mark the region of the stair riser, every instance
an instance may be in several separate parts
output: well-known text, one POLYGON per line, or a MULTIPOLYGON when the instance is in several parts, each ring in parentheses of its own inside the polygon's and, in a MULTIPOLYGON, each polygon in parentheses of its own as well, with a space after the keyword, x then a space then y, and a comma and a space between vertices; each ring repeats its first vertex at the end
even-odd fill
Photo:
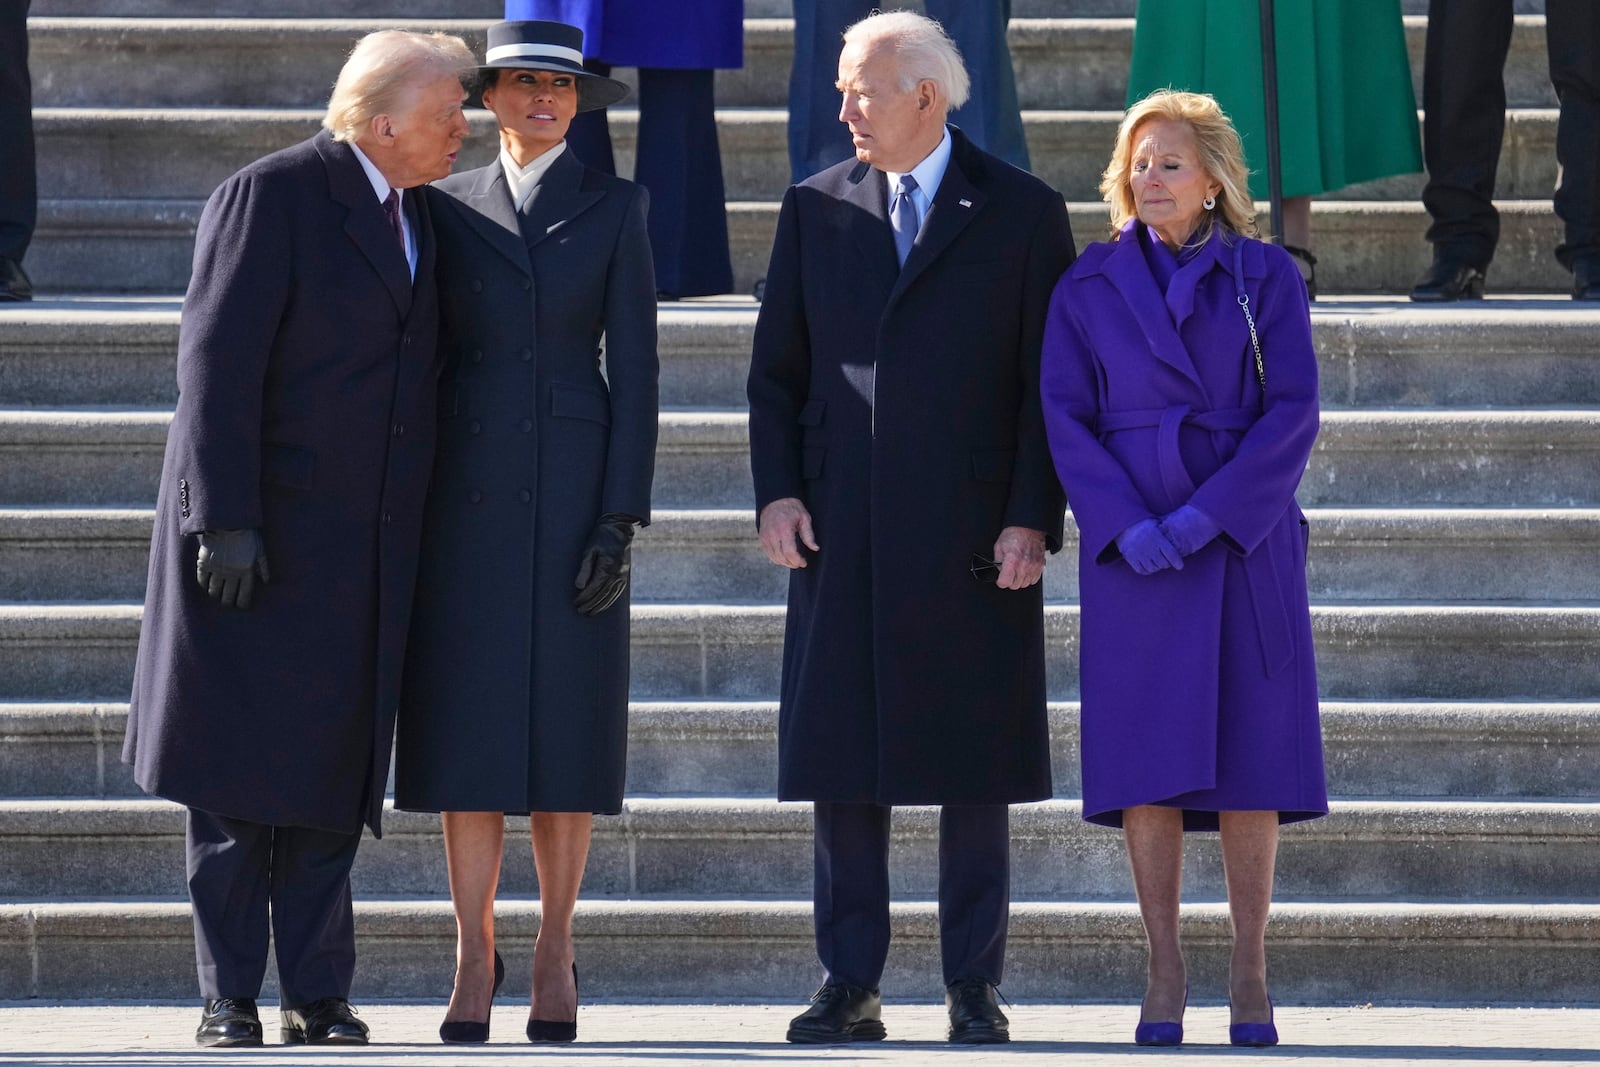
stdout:
MULTIPOLYGON (((1280 901, 1375 899, 1427 900, 1556 898, 1571 902, 1600 901, 1600 856, 1593 847, 1593 825, 1576 825, 1563 836, 1490 824, 1490 840, 1478 840, 1472 827, 1410 834, 1336 815, 1325 821, 1284 828, 1279 850, 1274 895, 1280 901)), ((582 891, 587 898, 728 896, 804 900, 812 884, 812 836, 809 816, 802 810, 785 810, 779 819, 729 816, 715 828, 661 818, 641 821, 598 818, 582 891)), ((7 865, 0 872, 0 895, 18 899, 183 897, 186 892, 182 812, 173 808, 132 827, 99 835, 4 834, 7 865)), ((1013 816, 1011 890, 1014 900, 1133 900, 1122 834, 1083 823, 1074 808, 1045 815, 1023 809, 1013 816)), ((352 878, 355 895, 448 897, 449 889, 443 845, 436 818, 391 819, 384 840, 363 842, 352 878)), ((902 814, 892 850, 891 883, 897 898, 930 899, 938 892, 938 845, 934 818, 927 811, 902 814)), ((1187 844, 1183 886, 1188 899, 1225 899, 1226 890, 1216 837, 1193 836, 1187 844)), ((537 888, 525 826, 513 819, 502 870, 503 894, 533 894, 537 888)))
MULTIPOLYGON (((1314 521, 1308 578, 1312 599, 1340 601, 1516 602, 1600 600, 1600 523, 1587 538, 1570 529, 1553 530, 1534 524, 1523 537, 1457 539, 1442 531, 1433 536, 1398 526, 1354 533, 1326 530, 1314 521)), ((40 539, 28 532, 0 526, 0 567, 7 599, 22 601, 143 601, 149 545, 148 521, 138 533, 96 532, 92 523, 68 535, 40 539)), ((758 546, 753 521, 742 539, 731 541, 699 535, 693 524, 675 524, 670 520, 653 525, 635 544, 632 584, 634 602, 782 602, 787 594, 789 572, 770 563, 758 546)), ((1078 590, 1076 533, 1069 529, 1069 545, 1049 562, 1045 575, 1045 596, 1053 602, 1075 602, 1078 590)))
MULTIPOLYGON (((1576 918, 1558 939, 1532 929, 1532 921, 1437 923, 1425 929, 1406 919, 1324 930, 1317 920, 1285 921, 1282 908, 1267 932, 1275 995, 1284 1003, 1461 1001, 1486 1004, 1593 1003, 1593 955, 1600 950, 1600 922, 1576 918), (1485 925, 1503 936, 1485 939, 1485 925)), ((786 907, 773 916, 622 927, 593 919, 580 904, 575 927, 586 996, 601 998, 689 997, 698 1000, 802 999, 816 983, 817 968, 809 910, 786 907)), ((193 998, 195 978, 191 923, 185 909, 170 906, 120 922, 97 913, 62 915, 50 908, 0 923, 0 998, 139 999, 193 998)), ((1144 987, 1146 956, 1136 913, 1127 905, 1072 921, 1014 908, 1007 953, 1006 991, 1021 1001, 1137 999, 1144 987)), ((454 967, 454 925, 443 905, 412 918, 358 905, 356 999, 446 996, 454 967)), ((893 996, 936 1000, 940 991, 936 920, 929 905, 896 910, 893 946, 882 985, 893 996)), ((1192 989, 1209 1000, 1225 991, 1229 936, 1224 915, 1214 908, 1186 920, 1183 933, 1192 989)), ((506 904, 497 918, 497 942, 508 959, 527 960, 538 925, 531 907, 506 904)), ((507 996, 527 995, 527 967, 508 967, 507 996)), ((277 994, 270 976, 265 998, 277 994)))
MULTIPOLYGON (((1388 720, 1360 705, 1328 704, 1323 708, 1323 732, 1329 789, 1334 796, 1439 797, 1579 797, 1600 795, 1600 719, 1592 714, 1539 715, 1530 721, 1511 712, 1488 714, 1445 709, 1388 720)), ((776 710, 769 705, 753 715, 706 710, 687 723, 669 727, 647 711, 636 710, 630 721, 627 786, 630 796, 774 796, 777 779, 776 710)), ((126 710, 114 706, 98 717, 89 712, 65 715, 51 729, 0 730, 0 796, 45 796, 128 797, 143 795, 120 760, 126 710)), ((1051 713, 1052 762, 1056 797, 1073 800, 1080 792, 1077 706, 1059 705, 1051 713)))
MULTIPOLYGON (((135 124, 111 110, 83 111, 73 109, 41 111, 37 131, 41 187, 60 198, 205 198, 227 176, 253 160, 316 133, 321 116, 306 110, 276 118, 239 111, 205 118, 180 111, 152 112, 135 124)), ((1025 129, 1034 172, 1072 201, 1099 201, 1098 185, 1113 146, 1120 111, 1096 112, 1037 112, 1026 116, 1025 129)), ((753 114, 726 111, 718 129, 726 194, 731 201, 777 201, 790 181, 784 112, 769 110, 753 114)), ((1508 124, 1497 177, 1496 198, 1548 200, 1556 181, 1554 110, 1516 112, 1508 124)), ((1417 201, 1422 191, 1423 175, 1415 174, 1366 183, 1335 192, 1339 199, 1417 201)), ((472 112, 473 131, 455 169, 480 167, 494 158, 499 146, 486 112, 472 112)), ((624 176, 634 173, 637 112, 617 111, 610 118, 617 167, 624 176)), ((1323 239, 1319 228, 1317 236, 1319 256, 1323 239)))
MULTIPOLYGON (((1488 614, 1316 609, 1314 615, 1320 688, 1325 697, 1341 699, 1567 699, 1593 690, 1593 651, 1600 638, 1600 622, 1594 612, 1488 614)), ((687 700, 769 700, 779 689, 782 625, 780 616, 733 613, 673 615, 672 611, 635 607, 630 688, 636 699, 687 700)), ((8 623, 0 634, 0 700, 86 700, 123 698, 130 690, 138 624, 135 618, 83 625, 69 619, 58 624, 8 623)), ((1047 609, 1046 674, 1051 699, 1076 698, 1077 614, 1071 607, 1047 609)))
MULTIPOLYGON (((99 202, 65 199, 42 201, 40 222, 27 264, 39 292, 171 292, 186 289, 192 253, 193 230, 202 206, 199 200, 99 202)), ((1365 206, 1344 200, 1318 209, 1316 245, 1320 257, 1319 284, 1325 293, 1407 293, 1429 263, 1431 252, 1426 240, 1427 218, 1419 204, 1365 206)), ((1569 293, 1572 278, 1555 260, 1552 251, 1562 238, 1561 226, 1545 201, 1502 202, 1500 244, 1488 276, 1491 293, 1569 293)), ((735 292, 746 292, 766 273, 776 222, 775 203, 731 202, 728 210, 735 292)), ((1080 244, 1106 237, 1107 217, 1101 205, 1081 205, 1074 211, 1073 228, 1080 244)), ((193 146, 175 143, 172 151, 193 152, 193 146)))
MULTIPOLYGON (((353 42, 370 27, 277 24, 230 34, 209 21, 182 28, 120 24, 110 26, 40 19, 33 22, 30 60, 36 107, 117 105, 133 99, 141 106, 321 107, 353 42), (111 84, 123 95, 107 94, 111 84)), ((1133 38, 1133 22, 1087 24, 1013 22, 1008 38, 1021 108, 1123 109, 1133 38)), ((793 31, 787 6, 775 13, 783 22, 746 23, 744 68, 718 72, 715 97, 721 107, 785 107, 793 55, 793 31)), ((1554 107, 1557 101, 1549 80, 1543 25, 1524 23, 1516 28, 1506 66, 1507 97, 1512 107, 1554 107)), ((1421 101, 1425 20, 1412 19, 1407 34, 1416 100, 1421 101)), ((476 55, 483 54, 484 20, 411 26, 463 35, 476 55)), ((384 18, 404 17, 403 2, 385 5, 384 18)), ((637 72, 619 67, 612 75, 637 86, 637 72)), ((208 4, 203 16, 224 15, 208 4)), ((240 14, 272 18, 258 9, 240 14)))

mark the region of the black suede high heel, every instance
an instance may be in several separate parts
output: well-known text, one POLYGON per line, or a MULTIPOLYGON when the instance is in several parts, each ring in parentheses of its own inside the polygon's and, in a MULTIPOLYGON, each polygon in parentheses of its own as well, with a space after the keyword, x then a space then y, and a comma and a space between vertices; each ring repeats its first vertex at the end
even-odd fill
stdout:
POLYGON ((1305 265, 1305 270, 1301 272, 1307 287, 1308 298, 1314 302, 1317 298, 1316 266, 1319 260, 1307 249, 1296 246, 1284 245, 1284 250, 1305 265))
MULTIPOLYGON (((530 1018, 526 1027, 528 1040, 534 1043, 569 1043, 576 1040, 576 1018, 570 1021, 553 1021, 530 1018)), ((578 980, 577 968, 574 962, 572 969, 575 990, 577 994, 578 980)))
MULTIPOLYGON (((441 1042, 451 1044, 485 1043, 488 1039, 490 1030, 490 1019, 487 1015, 483 1022, 469 1021, 447 1021, 440 1023, 439 1034, 441 1042)), ((490 1014, 492 1015, 492 1001, 502 985, 505 975, 505 968, 500 955, 496 949, 494 955, 494 982, 491 994, 490 1014)))

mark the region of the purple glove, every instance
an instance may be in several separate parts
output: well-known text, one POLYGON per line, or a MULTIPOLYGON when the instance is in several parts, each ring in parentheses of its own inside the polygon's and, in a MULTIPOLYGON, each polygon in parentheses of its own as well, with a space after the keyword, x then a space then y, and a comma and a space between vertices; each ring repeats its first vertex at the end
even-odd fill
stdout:
POLYGON ((1181 554, 1162 532, 1157 521, 1153 518, 1143 520, 1131 526, 1116 538, 1116 543, 1124 558, 1137 574, 1149 575, 1170 567, 1180 571, 1183 566, 1181 554))
POLYGON ((1207 514, 1187 503, 1160 520, 1160 530, 1177 550, 1184 556, 1192 555, 1212 541, 1221 532, 1218 526, 1207 514))

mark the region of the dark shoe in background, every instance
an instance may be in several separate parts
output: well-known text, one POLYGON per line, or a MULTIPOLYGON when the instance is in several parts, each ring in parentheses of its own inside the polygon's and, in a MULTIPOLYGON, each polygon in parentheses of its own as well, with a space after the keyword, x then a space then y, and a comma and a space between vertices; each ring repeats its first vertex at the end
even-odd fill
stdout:
POLYGON ((1600 256, 1578 260, 1574 265, 1572 298, 1579 301, 1600 301, 1600 256))
POLYGON ((355 1011, 346 999, 338 998, 325 998, 300 1008, 282 1010, 280 1036, 284 1044, 309 1044, 364 1045, 368 1043, 368 1026, 355 1017, 355 1011))
POLYGON ((948 1041, 958 1044, 994 1044, 1010 1041, 1008 1019, 999 1008, 994 985, 984 979, 960 979, 947 986, 946 1003, 949 1014, 948 1041))
POLYGON ((1416 284, 1411 293, 1411 300, 1418 302, 1449 302, 1465 300, 1482 300, 1484 295, 1485 270, 1462 261, 1436 255, 1430 268, 1416 284))
POLYGON ((1306 285, 1308 298, 1314 302, 1317 298, 1317 290, 1316 267, 1319 260, 1307 249, 1297 246, 1283 245, 1284 249, 1294 258, 1301 267, 1302 277, 1306 285))
POLYGON ((205 1047, 254 1047, 263 1045, 263 1032, 255 1001, 244 998, 207 999, 203 1010, 202 1019, 195 1036, 196 1044, 205 1047))
POLYGON ((33 297, 33 289, 31 281, 18 262, 0 256, 0 302, 18 302, 31 301, 33 297))
POLYGON ((811 1007, 792 1020, 786 1036, 789 1042, 807 1044, 827 1044, 883 1040, 887 1033, 881 1021, 881 999, 878 991, 842 983, 827 982, 811 997, 811 1007))

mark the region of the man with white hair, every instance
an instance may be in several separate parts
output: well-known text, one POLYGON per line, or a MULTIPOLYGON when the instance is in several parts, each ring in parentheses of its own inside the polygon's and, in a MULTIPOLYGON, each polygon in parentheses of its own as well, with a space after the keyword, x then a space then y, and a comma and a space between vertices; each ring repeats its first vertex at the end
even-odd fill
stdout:
POLYGON ((270 929, 279 972, 282 1041, 365 1045, 368 1031, 348 1003, 356 956, 349 874, 364 823, 379 833, 434 431, 436 300, 433 229, 419 186, 449 174, 465 134, 462 78, 475 64, 466 44, 454 37, 385 31, 361 39, 340 74, 319 135, 246 166, 216 189, 203 212, 180 328, 177 407, 168 438, 157 506, 146 600, 124 755, 142 789, 187 807, 187 863, 203 1014, 195 1041, 204 1046, 260 1046, 263 1033, 255 1002, 264 978, 270 929))
POLYGON ((791 568, 779 727, 779 799, 813 801, 815 825, 815 927, 824 984, 787 1032, 791 1042, 843 1042, 884 1038, 878 991, 890 940, 888 849, 892 805, 940 805, 939 927, 951 1042, 988 1043, 1009 1040, 1008 1022, 998 1006, 1009 906, 1008 805, 1051 797, 1044 672, 1042 576, 1046 550, 1059 550, 1065 509, 1045 438, 1039 395, 1040 348, 1049 296, 1074 253, 1064 200, 1041 181, 976 148, 945 118, 969 93, 959 54, 936 22, 896 11, 867 18, 847 30, 837 81, 856 156, 789 189, 782 205, 749 376, 751 452, 762 546, 773 563, 791 568))

